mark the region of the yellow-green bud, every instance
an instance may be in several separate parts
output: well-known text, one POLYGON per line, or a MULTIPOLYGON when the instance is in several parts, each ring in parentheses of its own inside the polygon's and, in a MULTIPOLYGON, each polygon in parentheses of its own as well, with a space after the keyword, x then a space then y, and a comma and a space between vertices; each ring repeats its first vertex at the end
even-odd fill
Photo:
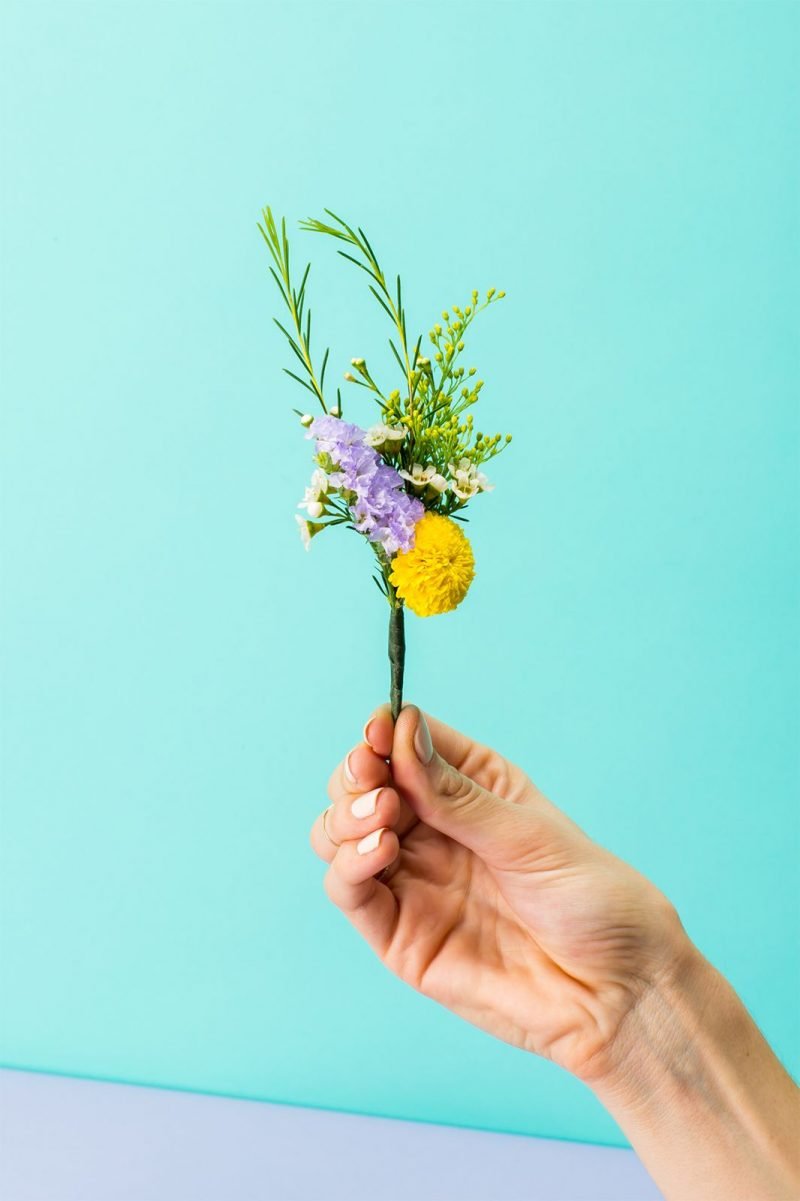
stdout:
POLYGON ((474 366, 469 368, 468 375, 470 376, 474 376, 476 372, 476 368, 474 366))
POLYGON ((359 369, 363 368, 365 365, 365 358, 351 358, 351 364, 355 367, 359 369))
POLYGON ((487 299, 491 299, 494 295, 496 291, 497 290, 493 287, 492 287, 488 289, 487 294, 487 299))
POLYGON ((442 311, 442 316, 443 320, 448 321, 449 321, 449 315, 447 311, 442 311))
POLYGON ((344 379, 349 382, 355 382, 355 378, 352 373, 348 372, 344 372, 344 379))
POLYGON ((498 299, 505 297, 506 294, 505 291, 501 291, 496 295, 498 295, 498 299))

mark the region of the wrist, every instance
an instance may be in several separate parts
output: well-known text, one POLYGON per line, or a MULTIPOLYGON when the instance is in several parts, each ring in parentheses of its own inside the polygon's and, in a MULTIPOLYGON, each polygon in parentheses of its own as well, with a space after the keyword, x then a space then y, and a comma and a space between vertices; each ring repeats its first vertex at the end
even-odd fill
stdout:
POLYGON ((731 1201, 735 1198, 786 1199, 799 1194, 800 1168, 796 1147, 800 1118, 800 1093, 769 1047, 734 990, 684 934, 664 971, 648 983, 620 1027, 604 1074, 589 1085, 620 1124, 667 1197, 731 1201))
POLYGON ((661 1092, 682 1069, 678 1063, 696 1043, 702 1031, 704 1014, 709 1010, 719 976, 680 927, 664 949, 662 962, 638 982, 634 997, 616 1029, 599 1074, 585 1081, 609 1106, 612 1102, 619 1107, 638 1107, 661 1092))

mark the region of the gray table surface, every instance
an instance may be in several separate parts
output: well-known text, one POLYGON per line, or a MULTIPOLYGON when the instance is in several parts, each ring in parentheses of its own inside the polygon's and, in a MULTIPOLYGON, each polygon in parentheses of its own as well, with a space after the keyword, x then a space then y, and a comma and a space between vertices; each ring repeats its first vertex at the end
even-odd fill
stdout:
POLYGON ((661 1196, 635 1155, 630 1151, 216 1097, 6 1070, 0 1072, 0 1200, 5 1201, 654 1201, 661 1196))

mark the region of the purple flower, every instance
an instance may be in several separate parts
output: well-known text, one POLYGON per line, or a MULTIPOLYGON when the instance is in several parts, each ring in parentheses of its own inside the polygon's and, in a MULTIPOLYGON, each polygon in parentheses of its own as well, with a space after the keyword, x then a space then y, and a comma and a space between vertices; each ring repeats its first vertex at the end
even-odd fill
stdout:
POLYGON ((366 431, 337 417, 326 415, 313 421, 306 436, 315 439, 318 453, 328 455, 335 468, 329 474, 329 484, 345 493, 355 528, 373 542, 380 544, 389 556, 413 547, 416 525, 424 513, 424 505, 406 492, 403 480, 395 469, 384 462, 378 453, 365 442, 366 431))

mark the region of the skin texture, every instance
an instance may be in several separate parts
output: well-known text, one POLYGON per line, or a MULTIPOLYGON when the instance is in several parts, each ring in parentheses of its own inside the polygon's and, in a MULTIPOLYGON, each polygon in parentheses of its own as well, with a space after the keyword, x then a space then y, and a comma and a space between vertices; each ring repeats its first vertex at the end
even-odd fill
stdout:
POLYGON ((364 728, 364 740, 335 768, 329 783, 330 808, 312 825, 311 847, 328 865, 325 890, 390 970, 417 990, 503 1041, 553 1060, 592 1087, 621 1124, 667 1196, 679 1201, 800 1197, 800 1169, 792 1146, 800 1128, 798 1093, 729 986, 692 946, 671 903, 649 880, 591 840, 537 789, 524 772, 493 751, 406 705, 394 728, 388 707, 377 709, 364 728), (367 844, 366 853, 359 853, 359 841, 380 830, 367 844))

